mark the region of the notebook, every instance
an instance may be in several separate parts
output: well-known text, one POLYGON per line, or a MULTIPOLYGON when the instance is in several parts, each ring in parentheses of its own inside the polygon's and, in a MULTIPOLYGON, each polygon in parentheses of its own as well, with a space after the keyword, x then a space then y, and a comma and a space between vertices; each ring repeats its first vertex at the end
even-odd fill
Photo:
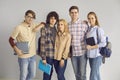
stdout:
POLYGON ((40 60, 38 66, 39 69, 44 72, 48 74, 49 76, 51 72, 51 68, 52 68, 50 64, 43 64, 42 60, 40 60))
POLYGON ((94 37, 89 37, 91 38, 87 38, 86 41, 87 45, 91 45, 91 46, 95 45, 95 42, 94 37))
MULTIPOLYGON (((28 54, 29 53, 28 50, 29 52, 28 46, 28 42, 17 42, 16 45, 18 49, 19 47, 20 51, 21 49, 24 54, 28 54)), ((17 53, 14 53, 14 55, 17 55, 17 53)))

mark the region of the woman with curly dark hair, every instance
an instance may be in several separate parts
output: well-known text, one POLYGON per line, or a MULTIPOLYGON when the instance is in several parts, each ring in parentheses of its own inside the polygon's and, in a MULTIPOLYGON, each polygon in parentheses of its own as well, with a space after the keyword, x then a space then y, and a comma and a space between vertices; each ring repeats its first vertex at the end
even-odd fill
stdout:
POLYGON ((47 64, 47 63, 51 65, 52 67, 50 75, 49 75, 45 73, 43 75, 43 80, 51 80, 51 78, 53 71, 54 57, 54 53, 55 49, 54 51, 55 39, 57 31, 56 29, 56 25, 59 19, 59 15, 54 11, 51 12, 47 15, 45 27, 44 26, 41 30, 41 34, 40 47, 40 51, 41 49, 40 54, 42 58, 42 62, 45 64, 47 64))

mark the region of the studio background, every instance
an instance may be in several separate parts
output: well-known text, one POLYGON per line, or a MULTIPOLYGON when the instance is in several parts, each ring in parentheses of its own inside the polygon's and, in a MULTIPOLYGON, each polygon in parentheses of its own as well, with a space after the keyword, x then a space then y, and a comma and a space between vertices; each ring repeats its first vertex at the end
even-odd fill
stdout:
MULTIPOLYGON (((69 8, 73 5, 79 6, 80 18, 84 20, 87 19, 87 14, 91 11, 97 12, 96 13, 98 17, 99 21, 99 22, 101 26, 104 30, 107 36, 108 34, 109 38, 109 39, 112 43, 112 56, 108 59, 106 59, 106 63, 101 66, 101 76, 102 80, 120 80, 120 64, 119 60, 120 54, 120 30, 120 0, 0 0, 0 44, 0 80, 8 79, 11 80, 18 80, 19 76, 19 68, 17 60, 17 57, 13 55, 13 51, 8 41, 10 35, 13 30, 14 27, 24 20, 24 13, 29 9, 30 9, 36 12, 36 18, 35 22, 39 22, 47 20, 46 19, 47 14, 51 11, 57 11, 60 16, 60 18, 62 18, 66 19, 69 23, 70 19, 69 12, 69 8)), ((75 76, 74 75, 73 70, 70 59, 69 59, 65 74, 66 80, 75 80, 75 76)), ((42 71, 38 70, 38 65, 37 68, 36 79, 42 80, 42 71)), ((90 70, 89 65, 87 65, 87 80, 89 79, 89 72, 90 70)), ((55 70, 52 77, 52 80, 57 80, 55 70)), ((37 56, 36 55, 37 65, 40 58, 41 57, 37 56)), ((39 37, 39 33, 38 31, 37 38, 39 37)), ((36 43, 37 45, 37 41, 36 39, 36 43)))

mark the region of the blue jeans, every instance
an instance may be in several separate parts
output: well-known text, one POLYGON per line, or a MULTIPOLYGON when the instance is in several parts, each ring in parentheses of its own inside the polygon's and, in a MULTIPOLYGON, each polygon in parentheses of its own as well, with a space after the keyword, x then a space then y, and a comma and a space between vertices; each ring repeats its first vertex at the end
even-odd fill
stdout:
POLYGON ((100 71, 99 71, 102 61, 102 57, 100 55, 99 57, 93 58, 89 58, 89 62, 91 70, 90 75, 90 80, 101 80, 100 77, 100 71))
POLYGON ((62 68, 60 65, 60 61, 56 60, 54 60, 54 65, 57 75, 58 80, 65 80, 65 78, 64 73, 66 68, 67 62, 67 60, 64 60, 64 66, 62 68))
POLYGON ((43 80, 51 80, 51 78, 53 71, 54 59, 52 59, 48 57, 46 57, 46 59, 47 63, 51 65, 52 66, 50 75, 49 75, 45 73, 43 75, 43 80))
POLYGON ((76 80, 86 80, 86 69, 87 61, 87 57, 85 53, 84 55, 80 56, 75 56, 71 57, 72 64, 73 68, 75 74, 76 80))
POLYGON ((35 77, 36 69, 36 63, 35 56, 28 58, 18 58, 18 61, 20 69, 20 80, 31 80, 35 77))

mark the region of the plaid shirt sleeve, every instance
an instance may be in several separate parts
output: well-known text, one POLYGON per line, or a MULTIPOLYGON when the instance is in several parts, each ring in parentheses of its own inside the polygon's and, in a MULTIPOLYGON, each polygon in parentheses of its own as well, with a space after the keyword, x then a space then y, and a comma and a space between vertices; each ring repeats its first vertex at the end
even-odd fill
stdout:
POLYGON ((41 51, 41 55, 42 59, 46 59, 45 48, 46 35, 45 28, 42 28, 41 31, 41 39, 40 44, 41 42, 40 46, 41 50, 40 48, 41 51))

